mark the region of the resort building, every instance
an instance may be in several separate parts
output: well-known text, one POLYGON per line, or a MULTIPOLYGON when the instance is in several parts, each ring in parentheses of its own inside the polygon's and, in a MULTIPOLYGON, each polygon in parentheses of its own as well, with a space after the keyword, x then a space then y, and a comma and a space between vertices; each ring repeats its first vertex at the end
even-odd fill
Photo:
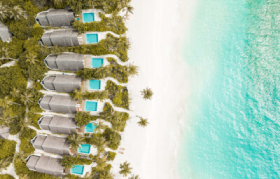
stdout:
POLYGON ((63 53, 60 55, 50 55, 46 57, 44 61, 47 67, 52 70, 69 71, 76 71, 81 70, 85 68, 85 64, 86 58, 85 60, 85 55, 81 54, 71 53, 63 53))
POLYGON ((68 143, 66 138, 57 137, 53 136, 38 135, 33 139, 31 140, 31 144, 32 142, 34 148, 39 150, 43 150, 45 152, 55 154, 63 155, 70 154, 69 147, 69 143, 68 143))
POLYGON ((12 36, 12 35, 9 30, 9 28, 0 21, 0 40, 2 40, 4 42, 9 42, 11 40, 12 36))
POLYGON ((52 9, 38 13, 35 19, 37 23, 38 23, 42 26, 50 26, 54 27, 67 26, 71 26, 75 19, 74 13, 72 10, 66 9, 52 9))
POLYGON ((10 132, 10 128, 8 127, 4 127, 0 126, 0 138, 7 139, 9 138, 10 132))
POLYGON ((77 31, 69 30, 57 30, 53 31, 46 32, 42 35, 41 39, 41 43, 45 46, 58 46, 62 47, 79 46, 80 44, 78 39, 78 35, 79 35, 77 31))
POLYGON ((39 100, 39 104, 42 109, 48 111, 60 113, 76 113, 77 111, 77 107, 79 107, 79 106, 76 100, 72 100, 70 96, 54 95, 53 96, 49 95, 45 95, 44 97, 39 100))
POLYGON ((46 90, 54 90, 58 92, 66 92, 70 93, 74 91, 76 89, 80 89, 82 84, 82 78, 79 77, 75 75, 48 75, 43 79, 41 83, 46 90))
POLYGON ((65 170, 64 168, 61 164, 61 159, 47 156, 40 156, 32 155, 27 158, 26 165, 29 169, 30 170, 34 171, 51 175, 60 176, 64 176, 62 175, 68 174, 68 171, 67 174, 65 170))
POLYGON ((53 132, 51 133, 67 134, 71 134, 77 132, 78 127, 74 120, 75 119, 71 117, 55 116, 43 116, 38 120, 38 124, 42 130, 47 130, 53 132))
POLYGON ((96 56, 79 54, 66 52, 59 55, 50 55, 46 57, 44 61, 47 67, 52 70, 67 71, 76 71, 81 70, 85 68, 98 68, 102 66, 104 66, 105 61, 105 57, 103 56, 96 56))

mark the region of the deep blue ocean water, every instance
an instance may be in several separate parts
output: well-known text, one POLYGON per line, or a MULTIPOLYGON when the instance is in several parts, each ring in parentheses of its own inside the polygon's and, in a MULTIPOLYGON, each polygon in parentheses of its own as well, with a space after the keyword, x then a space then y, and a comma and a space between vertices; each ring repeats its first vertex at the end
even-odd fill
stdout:
POLYGON ((190 95, 187 100, 185 121, 179 155, 178 170, 180 178, 187 179, 273 179, 280 178, 280 58, 280 0, 197 0, 196 12, 184 47, 184 56, 190 70, 187 77, 189 81, 190 95))

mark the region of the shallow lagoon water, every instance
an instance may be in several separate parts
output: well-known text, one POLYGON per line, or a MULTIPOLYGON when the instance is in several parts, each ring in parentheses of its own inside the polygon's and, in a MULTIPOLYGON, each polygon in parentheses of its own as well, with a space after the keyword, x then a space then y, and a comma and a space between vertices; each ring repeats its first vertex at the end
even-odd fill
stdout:
POLYGON ((280 143, 280 100, 280 75, 279 41, 280 19, 280 1, 258 0, 254 1, 236 0, 198 0, 195 15, 184 48, 184 56, 190 70, 187 77, 189 81, 190 95, 187 100, 185 122, 183 128, 183 134, 179 152, 178 171, 180 178, 211 179, 270 178, 280 178, 280 153, 279 149, 280 143))

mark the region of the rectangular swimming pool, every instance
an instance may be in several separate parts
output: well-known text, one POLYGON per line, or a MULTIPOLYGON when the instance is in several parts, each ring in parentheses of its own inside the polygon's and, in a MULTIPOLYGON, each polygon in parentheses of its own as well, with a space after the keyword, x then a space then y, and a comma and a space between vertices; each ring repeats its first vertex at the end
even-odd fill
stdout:
POLYGON ((86 34, 86 43, 89 44, 94 43, 98 43, 98 34, 86 34))
POLYGON ((97 102, 91 101, 86 101, 85 104, 85 111, 97 111, 97 102))
POLYGON ((92 123, 88 123, 85 127, 85 132, 93 133, 95 129, 95 128, 98 126, 92 123))
POLYGON ((103 59, 101 58, 92 58, 91 61, 91 67, 93 68, 97 68, 103 66, 103 59))
POLYGON ((94 15, 94 13, 84 13, 82 14, 83 18, 83 22, 85 23, 89 22, 93 22, 95 20, 94 15))
POLYGON ((90 152, 90 148, 92 147, 88 144, 81 144, 81 146, 82 147, 78 148, 78 153, 80 153, 89 154, 90 152))
POLYGON ((79 165, 74 165, 71 169, 71 173, 74 174, 83 175, 84 167, 85 166, 79 165))
POLYGON ((101 81, 99 80, 89 80, 89 89, 93 89, 91 90, 96 89, 100 89, 101 87, 101 81))

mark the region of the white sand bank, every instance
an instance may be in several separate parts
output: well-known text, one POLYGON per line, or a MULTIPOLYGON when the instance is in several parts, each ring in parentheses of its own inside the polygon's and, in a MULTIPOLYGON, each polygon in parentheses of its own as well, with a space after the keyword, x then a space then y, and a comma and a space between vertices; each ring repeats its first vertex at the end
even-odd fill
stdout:
POLYGON ((178 178, 176 171, 176 147, 180 138, 180 120, 183 116, 185 107, 188 83, 185 78, 187 68, 182 57, 182 48, 184 38, 187 33, 187 27, 190 23, 195 3, 194 0, 175 0, 171 1, 165 0, 144 0, 138 1, 136 0, 131 3, 135 9, 133 14, 127 22, 129 31, 127 35, 131 43, 131 49, 129 52, 130 61, 140 67, 139 76, 130 79, 128 86, 132 100, 132 106, 135 110, 130 114, 131 118, 122 137, 121 147, 125 148, 124 154, 118 154, 114 162, 113 169, 116 178, 125 178, 117 174, 119 163, 127 160, 132 165, 134 174, 139 174, 141 179, 171 179, 178 178), (145 101, 140 95, 140 91, 149 86, 154 92, 153 99, 145 101), (137 125, 139 118, 134 117, 137 115, 147 118, 150 124, 146 128, 142 128, 137 125))

